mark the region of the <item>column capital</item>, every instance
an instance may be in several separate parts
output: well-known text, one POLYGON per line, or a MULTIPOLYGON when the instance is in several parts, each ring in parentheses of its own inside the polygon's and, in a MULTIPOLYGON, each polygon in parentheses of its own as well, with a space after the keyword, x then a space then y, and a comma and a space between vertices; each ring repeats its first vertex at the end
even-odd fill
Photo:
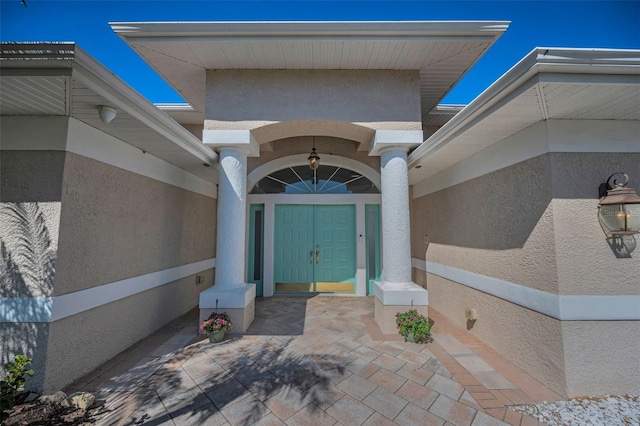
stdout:
POLYGON ((369 151, 369 156, 379 156, 384 151, 392 149, 399 150, 406 152, 422 143, 423 134, 421 130, 376 130, 376 131, 370 142, 369 151))
POLYGON ((260 152, 260 147, 250 130, 203 130, 203 142, 217 152, 219 152, 224 149, 233 149, 244 153, 249 157, 258 157, 260 152))

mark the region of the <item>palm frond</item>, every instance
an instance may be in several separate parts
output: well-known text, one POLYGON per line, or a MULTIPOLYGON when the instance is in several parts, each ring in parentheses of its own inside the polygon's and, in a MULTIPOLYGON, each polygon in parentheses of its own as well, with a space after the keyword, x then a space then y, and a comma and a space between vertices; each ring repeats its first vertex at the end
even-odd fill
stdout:
POLYGON ((0 214, 5 217, 10 227, 13 237, 10 252, 13 261, 17 266, 26 285, 31 288, 36 288, 46 295, 51 294, 55 270, 56 250, 51 247, 51 240, 44 215, 37 203, 5 203, 0 208, 0 214))
POLYGON ((0 297, 28 297, 31 293, 28 288, 17 265, 13 261, 11 254, 8 250, 4 241, 0 237, 0 281, 1 285, 0 290, 0 297))

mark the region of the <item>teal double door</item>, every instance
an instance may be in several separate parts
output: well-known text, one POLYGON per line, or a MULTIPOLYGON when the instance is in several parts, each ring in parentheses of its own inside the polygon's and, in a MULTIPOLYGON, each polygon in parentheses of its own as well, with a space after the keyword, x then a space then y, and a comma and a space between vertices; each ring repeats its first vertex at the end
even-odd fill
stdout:
POLYGON ((355 205, 275 205, 274 244, 274 281, 276 293, 319 293, 323 292, 340 293, 355 293, 356 254, 355 205))

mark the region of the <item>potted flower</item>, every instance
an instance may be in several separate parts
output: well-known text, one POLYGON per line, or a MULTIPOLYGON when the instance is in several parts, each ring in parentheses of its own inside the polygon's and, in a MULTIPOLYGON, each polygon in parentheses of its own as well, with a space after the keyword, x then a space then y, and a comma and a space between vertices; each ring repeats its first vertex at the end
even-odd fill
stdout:
POLYGON ((426 343, 432 341, 430 332, 431 328, 431 324, 425 316, 420 314, 414 308, 404 313, 396 313, 396 324, 400 334, 405 337, 405 341, 416 343, 426 343))
POLYGON ((211 343, 216 343, 222 341, 224 337, 225 332, 230 329, 233 325, 229 317, 226 313, 219 313, 213 312, 208 319, 203 322, 200 326, 201 330, 206 333, 211 343))

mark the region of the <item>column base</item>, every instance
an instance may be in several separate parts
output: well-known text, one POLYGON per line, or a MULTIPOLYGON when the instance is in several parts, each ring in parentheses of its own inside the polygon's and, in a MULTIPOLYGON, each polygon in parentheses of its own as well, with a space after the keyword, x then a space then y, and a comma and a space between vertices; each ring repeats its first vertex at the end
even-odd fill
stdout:
POLYGON ((395 315, 399 312, 405 312, 412 308, 417 310, 419 313, 428 317, 428 291, 414 283, 401 283, 375 282, 375 311, 374 316, 376 323, 383 334, 393 334, 397 333, 396 320, 395 315))
POLYGON ((234 326, 229 330, 230 334, 244 334, 253 321, 255 316, 255 284, 244 284, 241 285, 219 289, 214 286, 200 293, 200 300, 199 304, 200 312, 200 323, 207 319, 213 311, 222 312, 226 312, 229 316, 234 326))

